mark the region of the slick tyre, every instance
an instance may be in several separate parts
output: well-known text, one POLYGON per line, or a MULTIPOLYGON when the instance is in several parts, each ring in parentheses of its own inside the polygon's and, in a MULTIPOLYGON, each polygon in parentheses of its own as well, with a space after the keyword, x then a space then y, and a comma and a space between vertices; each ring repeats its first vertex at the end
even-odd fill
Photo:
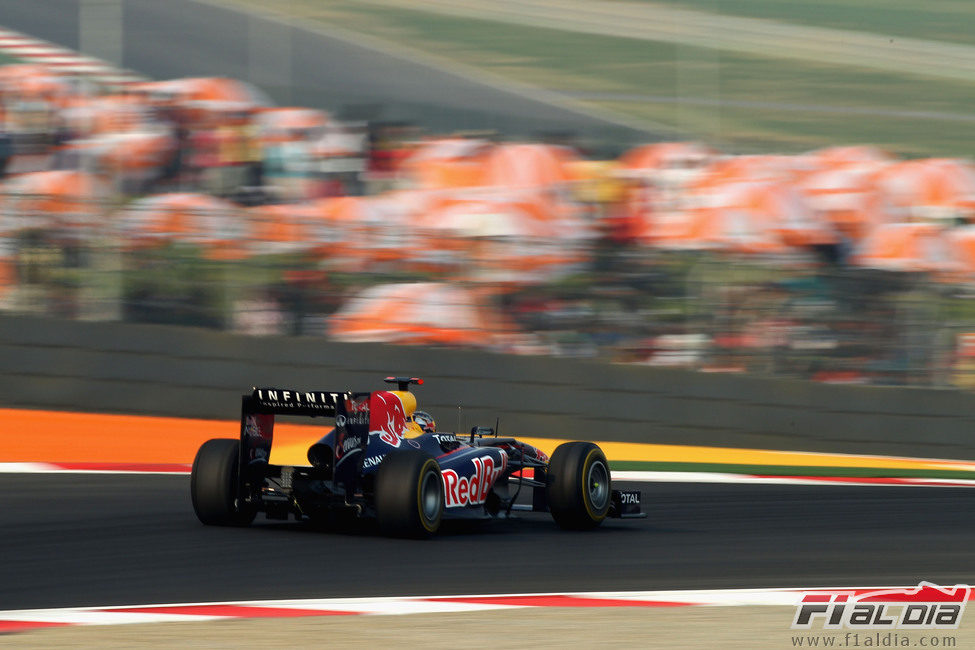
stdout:
POLYGON ((387 455, 377 470, 375 482, 375 505, 379 529, 385 535, 397 537, 424 538, 431 536, 439 530, 444 508, 444 489, 440 466, 434 457, 413 449, 393 452, 387 455))
POLYGON ((556 523, 563 529, 582 530, 595 528, 606 518, 611 502, 611 477, 606 457, 597 445, 587 442, 568 442, 557 447, 551 457, 547 474, 547 495, 551 513, 556 523))
POLYGON ((191 492, 194 511, 202 524, 224 526, 246 526, 252 522, 256 514, 256 508, 240 508, 237 503, 237 489, 239 469, 239 441, 234 439, 211 439, 203 444, 196 455, 192 468, 191 479, 191 492))

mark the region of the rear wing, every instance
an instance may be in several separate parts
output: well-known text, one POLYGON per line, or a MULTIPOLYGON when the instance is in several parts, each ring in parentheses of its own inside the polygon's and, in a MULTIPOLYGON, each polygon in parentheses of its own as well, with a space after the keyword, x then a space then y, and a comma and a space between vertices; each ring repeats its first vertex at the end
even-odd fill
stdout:
POLYGON ((272 445, 275 415, 318 416, 334 418, 336 434, 333 455, 333 481, 337 487, 342 487, 350 498, 355 489, 369 435, 370 393, 322 391, 310 391, 282 388, 254 388, 252 394, 242 396, 240 441, 241 497, 263 485, 272 445))
MULTIPOLYGON (((347 392, 314 391, 274 388, 254 388, 251 397, 251 411, 259 413, 273 415, 277 414, 286 415, 335 417, 337 413, 336 406, 352 394, 347 392)), ((245 402, 249 397, 244 396, 245 402)))

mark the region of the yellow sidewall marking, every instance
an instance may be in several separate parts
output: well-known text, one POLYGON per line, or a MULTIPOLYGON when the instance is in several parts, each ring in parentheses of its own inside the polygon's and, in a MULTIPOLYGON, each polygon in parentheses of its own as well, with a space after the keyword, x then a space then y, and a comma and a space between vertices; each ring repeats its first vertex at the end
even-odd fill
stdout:
MULTIPOLYGON (((588 480, 588 470, 590 467, 590 459, 600 451, 596 449, 591 449, 585 459, 582 468, 582 477, 583 501, 590 518, 596 522, 605 518, 605 512, 601 515, 595 512, 590 499, 588 480)), ((607 473, 609 468, 607 467, 607 473)))

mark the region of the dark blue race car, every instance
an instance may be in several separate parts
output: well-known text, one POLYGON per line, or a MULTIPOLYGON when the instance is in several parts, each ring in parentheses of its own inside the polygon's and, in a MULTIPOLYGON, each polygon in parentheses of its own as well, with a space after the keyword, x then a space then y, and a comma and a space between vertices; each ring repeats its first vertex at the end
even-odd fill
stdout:
POLYGON ((211 439, 202 445, 193 463, 191 485, 193 508, 204 525, 249 525, 260 510, 269 518, 323 520, 343 513, 376 518, 384 534, 422 538, 436 533, 443 519, 506 517, 519 510, 549 511, 558 525, 567 529, 591 529, 608 517, 640 518, 640 491, 612 490, 608 461, 597 445, 589 442, 567 442, 556 448, 551 458, 535 447, 512 438, 498 437, 491 428, 475 427, 469 435, 423 430, 414 416, 417 401, 408 386, 423 383, 418 378, 388 377, 398 389, 369 392, 339 392, 260 388, 243 397, 240 439, 211 439), (308 450, 309 466, 286 466, 269 464, 275 415, 325 416, 334 419, 335 426, 308 450))

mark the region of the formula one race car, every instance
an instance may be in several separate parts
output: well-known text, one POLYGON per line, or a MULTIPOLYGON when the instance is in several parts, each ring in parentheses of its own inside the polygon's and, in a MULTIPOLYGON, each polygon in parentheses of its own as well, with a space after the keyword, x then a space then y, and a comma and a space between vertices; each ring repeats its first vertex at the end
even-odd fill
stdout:
POLYGON ((558 525, 567 529, 591 529, 608 517, 640 518, 640 491, 612 490, 608 461, 597 445, 586 442, 568 442, 557 447, 551 458, 533 446, 511 438, 498 437, 492 428, 476 427, 469 434, 445 433, 422 429, 414 419, 416 400, 408 386, 423 383, 418 378, 388 377, 399 389, 370 392, 337 392, 260 388, 243 397, 240 439, 211 439, 200 447, 192 467, 191 489, 194 511, 205 525, 249 525, 260 510, 270 519, 324 519, 339 512, 377 519, 381 532, 394 536, 425 537, 437 532, 443 518, 477 518, 506 517, 519 510, 549 511, 558 525), (334 417, 335 426, 308 450, 309 466, 283 466, 269 464, 275 414, 334 417), (530 503, 516 502, 523 489, 531 490, 530 503))

